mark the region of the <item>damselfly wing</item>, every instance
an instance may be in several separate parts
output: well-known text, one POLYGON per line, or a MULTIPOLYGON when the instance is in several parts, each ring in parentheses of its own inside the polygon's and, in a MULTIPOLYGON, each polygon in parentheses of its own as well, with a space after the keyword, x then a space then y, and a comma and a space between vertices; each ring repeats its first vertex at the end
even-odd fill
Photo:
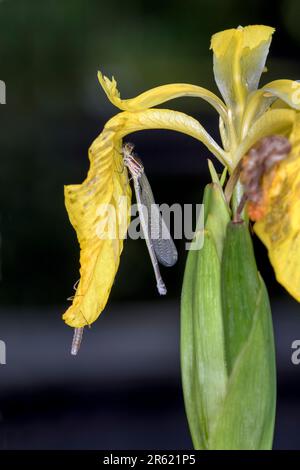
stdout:
POLYGON ((155 253, 158 260, 161 264, 167 267, 171 267, 177 262, 178 256, 176 248, 167 226, 154 199, 152 189, 144 171, 139 177, 139 181, 141 189, 141 197, 142 203, 147 208, 148 218, 149 235, 150 235, 155 253))
POLYGON ((155 203, 150 184, 145 174, 143 165, 141 161, 137 156, 133 154, 133 144, 125 144, 123 148, 124 164, 128 169, 134 184, 135 193, 138 206, 141 226, 155 274, 158 290, 161 295, 165 295, 167 291, 159 270, 158 261, 165 266, 173 266, 177 260, 177 251, 168 229, 161 215, 158 207, 155 203))

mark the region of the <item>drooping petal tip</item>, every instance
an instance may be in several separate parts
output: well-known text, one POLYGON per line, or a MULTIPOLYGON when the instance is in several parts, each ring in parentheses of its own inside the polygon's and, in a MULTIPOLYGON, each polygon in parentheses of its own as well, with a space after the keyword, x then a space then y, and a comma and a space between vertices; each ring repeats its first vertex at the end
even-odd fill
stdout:
POLYGON ((101 86, 108 98, 112 103, 113 104, 118 107, 120 100, 120 94, 117 87, 117 82, 113 76, 111 80, 107 77, 100 72, 102 71, 98 71, 98 74, 97 74, 99 82, 101 86))

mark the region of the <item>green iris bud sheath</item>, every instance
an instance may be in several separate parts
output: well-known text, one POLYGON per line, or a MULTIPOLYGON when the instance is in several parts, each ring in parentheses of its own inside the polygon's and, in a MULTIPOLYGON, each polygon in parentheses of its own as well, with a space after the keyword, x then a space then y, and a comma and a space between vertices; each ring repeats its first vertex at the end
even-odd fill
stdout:
MULTIPOLYGON (((183 283, 181 313, 181 357, 182 379, 186 411, 193 443, 196 449, 268 449, 272 448, 275 412, 276 389, 274 344, 272 324, 268 296, 263 282, 257 270, 249 229, 246 223, 231 223, 228 210, 221 188, 217 183, 206 186, 204 197, 204 244, 201 250, 189 251, 183 283)), ((196 238, 200 234, 196 231, 196 238)))

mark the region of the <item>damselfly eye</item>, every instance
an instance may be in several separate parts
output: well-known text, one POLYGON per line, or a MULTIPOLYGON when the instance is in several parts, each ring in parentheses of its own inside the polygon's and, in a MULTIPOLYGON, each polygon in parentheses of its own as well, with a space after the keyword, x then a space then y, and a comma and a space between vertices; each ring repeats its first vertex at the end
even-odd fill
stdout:
POLYGON ((128 154, 132 154, 134 149, 134 144, 133 144, 129 142, 128 142, 126 143, 125 143, 123 147, 123 151, 127 152, 128 154))

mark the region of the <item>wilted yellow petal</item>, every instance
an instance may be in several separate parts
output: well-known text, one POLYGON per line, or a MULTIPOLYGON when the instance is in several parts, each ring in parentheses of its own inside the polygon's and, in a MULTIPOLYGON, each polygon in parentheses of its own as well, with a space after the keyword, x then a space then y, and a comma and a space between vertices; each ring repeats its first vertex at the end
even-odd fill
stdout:
POLYGON ((256 25, 254 26, 240 27, 236 29, 231 29, 220 32, 212 36, 211 46, 214 54, 214 73, 216 82, 225 101, 239 116, 245 103, 246 95, 257 88, 262 73, 264 69, 274 28, 256 25))
POLYGON ((115 79, 110 80, 105 76, 98 72, 98 79, 109 100, 117 107, 122 110, 135 112, 145 110, 161 104, 170 100, 181 97, 195 97, 202 98, 213 106, 222 117, 225 122, 227 119, 227 112, 224 104, 221 99, 207 89, 194 85, 182 83, 163 85, 149 90, 141 94, 134 98, 122 100, 119 92, 117 88, 117 83, 115 79))
POLYGON ((129 220, 130 200, 131 194, 127 176, 127 172, 124 168, 121 152, 121 143, 124 136, 130 133, 146 129, 164 129, 173 130, 187 134, 202 142, 222 161, 228 163, 226 154, 204 129, 196 119, 179 112, 161 109, 151 109, 134 113, 126 112, 119 113, 107 123, 102 133, 96 139, 89 150, 90 168, 86 180, 80 185, 65 186, 65 202, 70 220, 77 233, 80 246, 80 281, 72 304, 63 317, 66 323, 73 327, 82 327, 95 321, 105 307, 119 265, 119 261, 123 245, 123 237, 126 232, 129 220), (111 237, 103 236, 109 229, 111 237))
POLYGON ((255 223, 254 228, 256 233, 268 249, 269 257, 274 269, 277 279, 287 290, 290 294, 300 301, 300 266, 299 262, 300 256, 300 119, 299 115, 289 139, 292 145, 292 150, 288 158, 280 163, 277 168, 270 188, 268 192, 268 202, 266 214, 261 220, 255 223))
POLYGON ((129 221, 131 194, 127 176, 127 172, 124 168, 121 153, 121 140, 118 133, 124 122, 114 118, 108 122, 103 131, 95 140, 89 150, 90 168, 86 180, 80 185, 65 186, 65 202, 70 220, 77 233, 78 240, 80 245, 80 279, 73 302, 63 317, 66 323, 73 327, 82 327, 95 321, 105 306, 119 265, 119 261, 123 245, 123 237, 126 232, 129 221))

